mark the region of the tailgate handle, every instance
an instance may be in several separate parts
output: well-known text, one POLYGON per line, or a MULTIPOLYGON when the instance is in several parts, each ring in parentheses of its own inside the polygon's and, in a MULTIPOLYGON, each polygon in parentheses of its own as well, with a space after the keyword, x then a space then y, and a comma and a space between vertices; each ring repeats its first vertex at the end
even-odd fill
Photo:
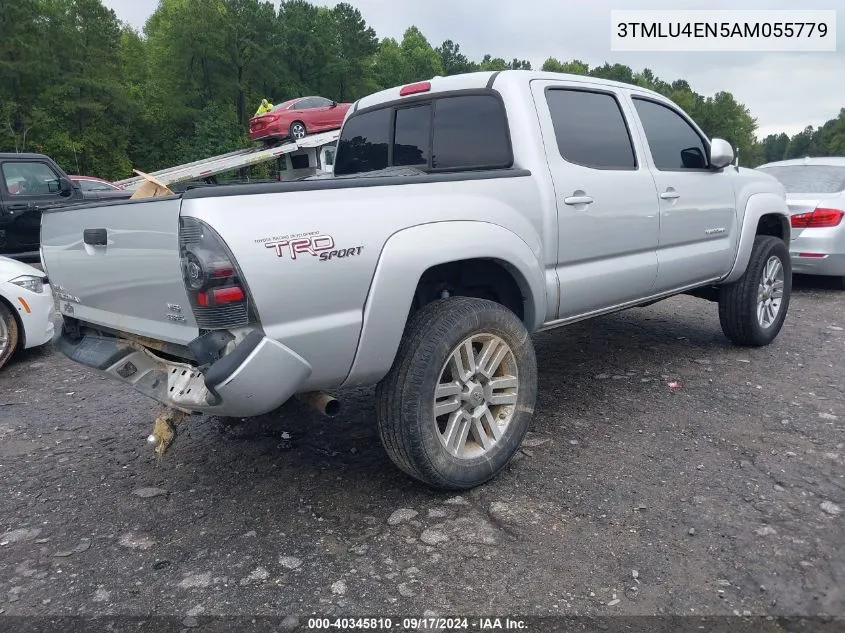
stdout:
POLYGON ((96 229, 85 229, 83 233, 84 243, 93 246, 107 246, 107 229, 103 228, 98 228, 96 229))

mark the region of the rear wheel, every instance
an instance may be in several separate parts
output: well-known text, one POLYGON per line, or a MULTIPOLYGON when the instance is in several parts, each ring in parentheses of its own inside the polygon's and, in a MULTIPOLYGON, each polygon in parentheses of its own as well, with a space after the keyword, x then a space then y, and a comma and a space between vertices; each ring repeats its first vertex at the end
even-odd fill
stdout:
POLYGON ((721 288, 719 299, 719 317, 724 334, 733 342, 741 345, 762 346, 771 343, 779 332, 785 319, 790 301, 792 282, 791 262, 786 245, 777 237, 761 235, 756 237, 747 269, 740 279, 721 288))
POLYGON ((455 297, 430 303, 415 314, 408 325, 392 368, 377 388, 377 418, 382 443, 393 462, 407 474, 434 487, 449 489, 468 489, 487 481, 504 468, 519 447, 531 421, 537 391, 537 371, 533 345, 523 324, 510 310, 495 302, 475 298, 455 297))
POLYGON ((17 348, 19 339, 19 334, 18 325, 14 315, 5 303, 0 302, 0 369, 6 364, 17 348))
POLYGON ((307 131, 304 124, 300 121, 296 121, 291 124, 289 131, 292 140, 299 140, 303 139, 307 135, 307 131))

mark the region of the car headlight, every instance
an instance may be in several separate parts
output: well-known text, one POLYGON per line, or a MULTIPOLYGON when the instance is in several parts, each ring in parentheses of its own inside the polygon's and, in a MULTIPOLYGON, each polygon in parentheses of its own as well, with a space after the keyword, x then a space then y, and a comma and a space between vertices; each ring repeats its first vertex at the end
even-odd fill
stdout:
POLYGON ((39 294, 43 293, 44 287, 44 280, 40 277, 27 275, 23 275, 10 280, 10 283, 17 285, 30 291, 39 294))

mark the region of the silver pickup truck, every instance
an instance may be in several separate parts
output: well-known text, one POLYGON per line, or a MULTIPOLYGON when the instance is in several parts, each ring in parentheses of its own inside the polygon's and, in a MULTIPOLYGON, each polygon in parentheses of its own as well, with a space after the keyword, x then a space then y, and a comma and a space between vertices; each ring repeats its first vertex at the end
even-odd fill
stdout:
POLYGON ((774 177, 734 166, 730 144, 707 137, 678 107, 658 94, 634 86, 585 77, 522 71, 447 76, 384 91, 359 100, 347 115, 339 139, 333 176, 291 182, 194 188, 176 196, 83 205, 44 213, 41 252, 64 320, 55 344, 71 359, 100 371, 179 411, 250 417, 274 410, 294 395, 376 384, 376 420, 385 449, 400 470, 435 487, 459 489, 481 485, 504 467, 521 443, 534 411, 538 375, 530 334, 686 292, 718 303, 722 330, 736 344, 758 346, 770 343, 781 329, 790 301, 789 222, 784 190, 774 177))

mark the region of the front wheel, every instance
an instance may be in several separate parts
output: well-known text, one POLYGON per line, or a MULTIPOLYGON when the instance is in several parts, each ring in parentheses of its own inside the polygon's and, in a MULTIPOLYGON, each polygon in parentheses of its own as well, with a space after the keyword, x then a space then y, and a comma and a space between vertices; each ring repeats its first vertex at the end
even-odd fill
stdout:
POLYGON ((739 345, 762 346, 769 344, 776 338, 785 320, 790 300, 792 283, 791 263, 787 247, 781 239, 771 236, 756 236, 748 266, 741 279, 721 287, 719 299, 719 315, 723 332, 730 340, 739 345))
POLYGON ((392 461, 405 473, 434 487, 446 489, 468 489, 484 483, 505 467, 518 449, 531 421, 537 392, 537 369, 533 345, 523 324, 510 310, 495 302, 474 298, 454 297, 429 303, 412 317, 407 327, 391 370, 376 388, 377 418, 381 440, 392 461))
POLYGON ((0 370, 5 365, 14 353, 18 345, 19 338, 18 325, 14 315, 5 303, 0 302, 0 370))

